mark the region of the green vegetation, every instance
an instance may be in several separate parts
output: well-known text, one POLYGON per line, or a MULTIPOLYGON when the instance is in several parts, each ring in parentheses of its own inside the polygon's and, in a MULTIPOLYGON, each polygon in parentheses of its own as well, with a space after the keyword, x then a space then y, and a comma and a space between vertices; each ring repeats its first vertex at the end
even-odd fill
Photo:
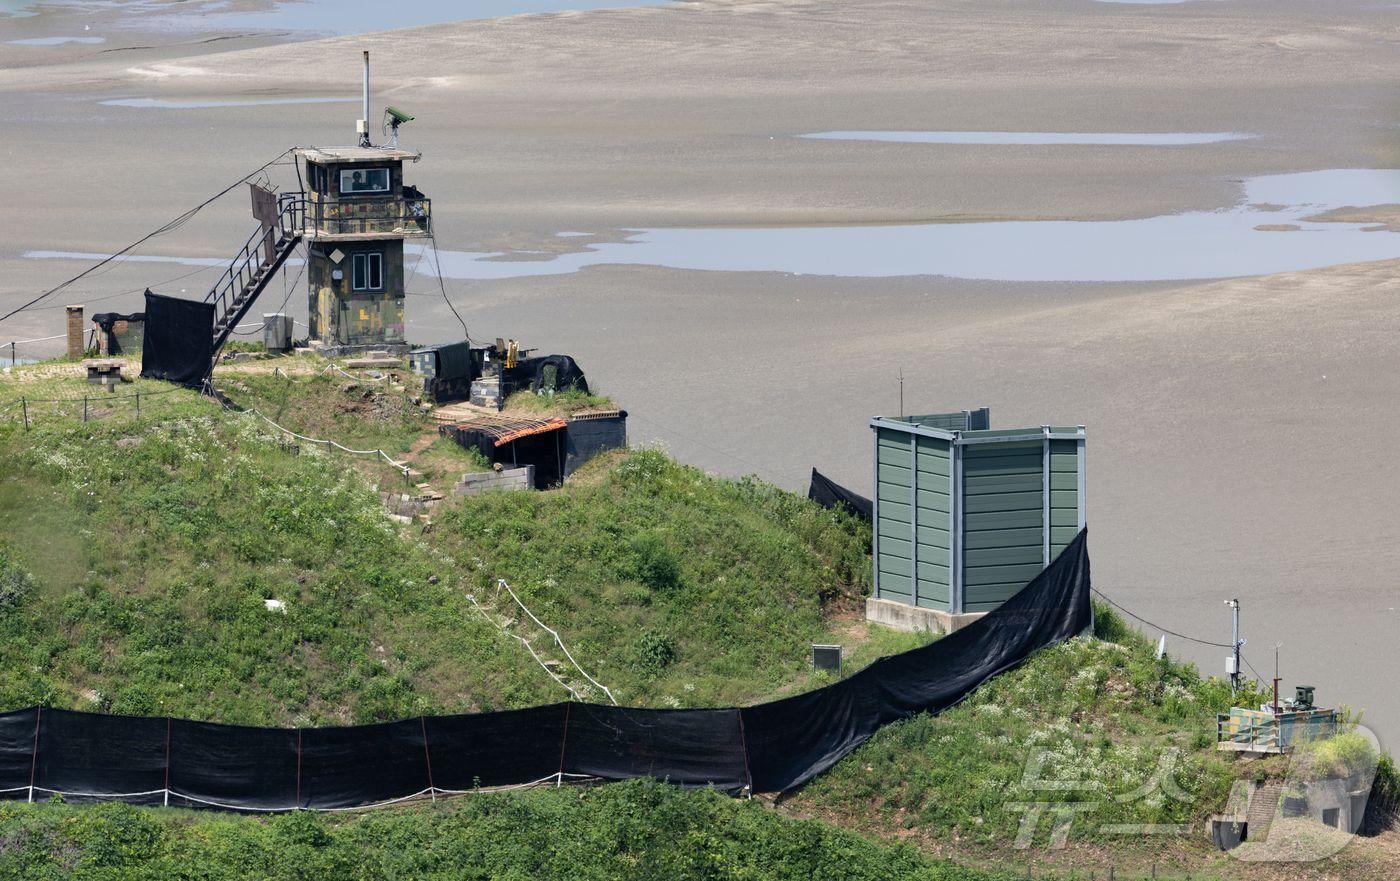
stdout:
POLYGON ((562 414, 591 409, 612 409, 617 406, 610 398, 574 389, 549 394, 540 394, 527 390, 516 392, 507 397, 504 410, 523 413, 562 414))
POLYGON ((506 579, 533 611, 547 621, 566 622, 571 649, 623 701, 687 707, 741 703, 806 682, 808 644, 828 632, 831 611, 852 608, 866 589, 868 529, 862 524, 756 480, 720 481, 653 450, 636 450, 591 479, 557 492, 488 494, 437 515, 439 544, 475 574, 480 590, 488 590, 496 577, 506 579))
MULTIPOLYGON (((1073 840, 1108 841, 1102 830, 1110 824, 1172 824, 1196 822, 1225 805, 1237 769, 1228 756, 1215 751, 1214 716, 1235 704, 1249 705, 1264 699, 1261 691, 1232 699, 1228 682, 1201 678, 1193 666, 1155 658, 1151 646, 1102 606, 1096 612, 1099 635, 1123 640, 1079 639, 1040 652, 1019 669, 991 681, 958 706, 936 717, 920 716, 884 729, 849 759, 809 786, 797 799, 798 807, 848 824, 940 838, 954 836, 964 845, 989 851, 1009 847, 1019 833, 1028 802, 1078 802, 1072 828, 1073 840)), ((1047 815, 1036 831, 1036 842, 1047 841, 1055 818, 1047 815)))
MULTIPOLYGON (((109 395, 85 385, 70 366, 44 364, 0 377, 0 518, 0 709, 34 704, 256 724, 328 724, 539 704, 565 696, 521 645, 480 614, 465 595, 510 612, 493 585, 505 578, 537 615, 560 630, 576 658, 625 704, 675 707, 745 704, 828 683, 807 661, 811 641, 845 644, 847 672, 931 638, 868 627, 858 610, 868 586, 868 526, 753 479, 721 480, 647 449, 600 456, 560 490, 448 499, 434 511, 431 531, 386 519, 375 490, 404 488, 403 476, 375 460, 293 443, 253 413, 234 413, 192 393, 138 380, 109 395), (29 431, 10 401, 31 399, 29 431)), ((475 796, 360 816, 242 817, 118 806, 0 805, 0 878, 927 878, 1002 878, 934 860, 923 851, 955 847, 960 861, 1026 867, 1025 853, 1011 849, 1031 801, 1077 802, 1071 835, 1112 862, 1144 850, 1141 839, 1106 836, 1104 825, 1195 823, 1223 806, 1236 778, 1276 776, 1273 765, 1234 762, 1214 750, 1214 713, 1264 700, 1169 659, 1156 661, 1150 643, 1101 607, 1096 635, 1042 652, 939 717, 920 716, 890 727, 774 811, 716 795, 646 783, 475 796), (882 845, 818 821, 785 819, 788 811, 905 843, 882 845)), ((301 358, 220 369, 220 385, 232 399, 297 432, 407 459, 438 489, 485 462, 441 438, 422 411, 386 384, 328 373, 301 358)), ((1312 748, 1319 767, 1350 769, 1378 760, 1377 803, 1393 808, 1400 799, 1395 763, 1344 736, 1312 748)), ((607 400, 567 393, 510 406, 608 406, 607 400)), ((1199 835, 1180 845, 1202 864, 1214 855, 1199 835)), ((1044 818, 1034 840, 1043 846, 1055 821, 1044 818)))
POLYGON ((973 871, 928 858, 911 847, 882 845, 817 822, 788 820, 760 806, 708 792, 685 792, 662 784, 640 781, 588 790, 544 790, 460 798, 450 803, 349 817, 328 817, 305 813, 259 818, 145 810, 119 805, 79 808, 67 806, 0 806, 0 879, 111 881, 354 879, 358 881, 460 879, 631 881, 690 879, 770 879, 777 881, 1010 881, 1011 876, 973 871))
MULTIPOLYGON (((746 702, 813 684, 805 659, 809 642, 829 638, 834 612, 853 609, 864 587, 868 531, 849 519, 755 481, 721 481, 647 450, 612 456, 563 490, 446 500, 434 513, 435 529, 401 528, 385 517, 374 487, 404 488, 403 476, 382 464, 303 442, 297 447, 253 413, 234 413, 190 392, 138 382, 80 416, 85 382, 46 366, 21 369, 0 382, 0 404, 20 395, 66 399, 34 410, 28 432, 17 418, 0 418, 0 514, 9 526, 0 582, 0 706, 46 705, 255 724, 342 723, 537 704, 566 696, 520 644, 483 617, 467 599, 505 577, 538 615, 560 628, 580 662, 627 703, 664 706, 746 702), (146 392, 140 419, 129 394, 146 392), (264 608, 269 599, 285 602, 285 613, 264 608)), ((267 367, 220 369, 219 384, 232 400, 300 433, 417 458, 429 481, 482 467, 480 460, 441 438, 417 407, 376 383, 296 370, 302 359, 283 359, 293 376, 267 367)))

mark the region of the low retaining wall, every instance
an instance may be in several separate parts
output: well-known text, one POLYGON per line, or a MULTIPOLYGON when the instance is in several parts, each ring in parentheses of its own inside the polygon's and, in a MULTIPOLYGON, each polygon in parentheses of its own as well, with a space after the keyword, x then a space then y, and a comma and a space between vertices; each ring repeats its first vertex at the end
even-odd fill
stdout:
POLYGON ((926 631, 947 634, 955 632, 982 617, 985 613, 951 614, 945 611, 912 606, 907 604, 871 597, 866 599, 866 619, 899 630, 910 632, 926 631))
POLYGON ((454 496, 475 496, 485 492, 494 490, 511 491, 532 489, 534 485, 534 465, 527 465, 519 468, 481 473, 465 474, 452 491, 454 496))

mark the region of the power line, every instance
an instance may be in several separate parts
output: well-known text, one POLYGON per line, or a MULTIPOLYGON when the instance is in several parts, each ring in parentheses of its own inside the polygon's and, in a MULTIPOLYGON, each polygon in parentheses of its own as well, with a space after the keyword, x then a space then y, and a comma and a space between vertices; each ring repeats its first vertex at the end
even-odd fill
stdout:
POLYGON ((1254 675, 1258 681, 1263 682, 1267 681, 1264 677, 1260 675, 1256 669, 1249 662, 1245 656, 1241 652, 1240 657, 1243 662, 1254 675))
MULTIPOLYGON (((442 297, 462 327, 464 335, 470 344, 472 341, 467 326, 451 301, 445 289, 445 284, 442 273, 435 236, 435 232, 430 232, 430 241, 433 254, 435 270, 442 297)), ((415 265, 415 274, 417 269, 415 265)))
POLYGON ((1160 626, 1128 610, 1112 600, 1100 591, 1091 587, 1091 591, 1117 610, 1160 632, 1191 642, 1213 647, 1232 649, 1231 645, 1199 639, 1176 632, 1160 626))
POLYGON ((102 260, 75 276, 44 292, 17 308, 0 317, 0 322, 4 321, 68 287, 79 280, 95 273, 151 239, 178 229, 199 213, 205 207, 269 167, 288 154, 291 150, 285 150, 275 157, 207 199, 158 228, 102 260))

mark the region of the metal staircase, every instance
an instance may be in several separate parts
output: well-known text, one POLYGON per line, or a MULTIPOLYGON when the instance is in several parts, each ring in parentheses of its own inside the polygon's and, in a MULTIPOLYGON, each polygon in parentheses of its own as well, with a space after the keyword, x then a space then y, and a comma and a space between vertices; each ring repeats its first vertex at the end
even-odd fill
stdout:
POLYGON ((302 239, 305 208, 301 193, 279 197, 275 222, 261 223, 210 290, 204 301, 215 305, 216 320, 213 329, 211 369, 232 331, 302 239))

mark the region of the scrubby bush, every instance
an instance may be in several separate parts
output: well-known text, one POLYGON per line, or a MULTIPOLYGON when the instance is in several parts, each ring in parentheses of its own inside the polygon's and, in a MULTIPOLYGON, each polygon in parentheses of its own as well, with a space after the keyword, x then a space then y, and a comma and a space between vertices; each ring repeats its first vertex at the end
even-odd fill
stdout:
POLYGON ((629 543, 629 548, 633 556, 633 566, 636 579, 656 591, 668 592, 679 586, 681 577, 680 565, 661 535, 655 532, 644 532, 634 537, 629 543))
POLYGON ((636 662, 639 668, 653 676, 672 664, 676 656, 676 642, 669 634, 653 629, 648 629, 642 633, 637 642, 636 651, 636 662))

